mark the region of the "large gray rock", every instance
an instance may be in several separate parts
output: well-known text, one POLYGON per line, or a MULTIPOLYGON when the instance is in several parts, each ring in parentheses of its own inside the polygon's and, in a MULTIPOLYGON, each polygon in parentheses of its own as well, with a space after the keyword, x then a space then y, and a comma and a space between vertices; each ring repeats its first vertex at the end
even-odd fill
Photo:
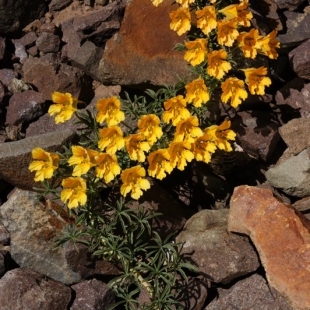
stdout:
POLYGON ((15 186, 25 189, 31 189, 39 184, 34 181, 34 173, 29 171, 29 165, 32 160, 32 151, 35 147, 39 147, 51 152, 62 151, 64 146, 75 138, 75 133, 69 130, 62 130, 64 131, 53 132, 43 135, 35 136, 16 141, 0 144, 0 178, 1 178, 15 186))
POLYGON ((268 170, 265 175, 269 183, 276 188, 280 189, 284 192, 289 195, 303 198, 310 195, 310 172, 309 174, 310 166, 310 148, 303 151, 297 155, 291 157, 286 160, 282 161, 278 164, 268 170))
POLYGON ((188 220, 182 232, 177 236, 176 241, 184 244, 182 248, 182 253, 191 253, 191 259, 197 266, 200 273, 206 276, 213 282, 221 282, 225 284, 229 283, 234 279, 252 272, 256 270, 259 266, 259 261, 254 249, 251 245, 247 237, 232 234, 227 231, 227 221, 228 209, 221 210, 205 210, 201 211, 188 220))
POLYGON ((27 268, 20 268, 9 271, 5 274, 3 278, 0 279, 0 304, 1 310, 36 310, 40 309, 49 310, 64 310, 68 309, 71 298, 71 292, 70 288, 59 282, 50 279, 34 271, 27 268))
POLYGON ((66 224, 65 220, 56 214, 58 212, 53 209, 51 204, 46 203, 45 205, 36 198, 36 193, 18 189, 13 192, 6 203, 1 206, 0 213, 2 217, 3 224, 10 233, 11 237, 11 256, 18 265, 22 267, 26 267, 45 275, 55 280, 68 284, 76 283, 81 279, 80 275, 71 270, 66 260, 64 247, 55 249, 55 240, 63 229, 66 224))
POLYGON ((274 289, 270 287, 264 278, 257 274, 255 274, 247 278, 239 281, 228 289, 218 288, 218 295, 204 310, 231 310, 235 309, 242 310, 293 310, 287 303, 283 297, 274 289))

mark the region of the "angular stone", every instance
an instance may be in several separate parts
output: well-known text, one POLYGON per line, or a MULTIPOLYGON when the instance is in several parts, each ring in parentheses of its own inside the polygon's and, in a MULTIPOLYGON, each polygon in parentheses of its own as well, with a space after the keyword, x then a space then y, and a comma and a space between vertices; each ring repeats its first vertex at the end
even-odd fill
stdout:
POLYGON ((59 51, 60 45, 60 38, 56 35, 52 33, 46 32, 42 32, 39 36, 36 42, 36 44, 40 51, 44 53, 55 53, 59 51))
POLYGON ((83 72, 76 68, 61 63, 56 72, 57 64, 40 58, 31 58, 26 61, 23 67, 24 73, 24 80, 25 82, 35 86, 42 95, 45 100, 51 100, 51 94, 55 91, 64 92, 68 92, 82 100, 86 100, 91 92, 90 78, 87 78, 83 72))
POLYGON ((80 69, 85 72, 89 75, 94 79, 98 81, 100 81, 98 69, 100 60, 102 56, 103 52, 102 48, 98 47, 93 43, 89 41, 86 41, 82 46, 72 51, 69 58, 73 66, 74 66, 80 69))
POLYGON ((304 0, 275 0, 280 9, 290 9, 288 10, 293 11, 295 10, 305 2, 304 0))
POLYGON ((257 274, 254 275, 239 281, 229 288, 226 289, 218 288, 218 294, 216 298, 209 303, 205 310, 230 310, 234 309, 243 310, 293 310, 282 296, 274 289, 269 287, 264 278, 257 274))
POLYGON ((72 0, 52 0, 49 4, 49 10, 52 11, 59 11, 61 10, 72 3, 74 1, 72 0))
POLYGON ((310 83, 304 84, 304 80, 297 78, 292 81, 279 90, 276 94, 275 99, 280 108, 282 112, 281 116, 286 122, 294 118, 300 118, 298 117, 306 118, 310 118, 310 83))
POLYGON ((262 160, 267 161, 274 153, 280 140, 280 137, 278 133, 278 123, 273 120, 273 115, 265 111, 246 111, 242 112, 239 112, 237 116, 233 119, 232 129, 239 133, 238 138, 238 142, 243 150, 247 153, 253 157, 257 159, 261 158, 262 160))
POLYGON ((29 122, 40 116, 44 113, 44 105, 45 101, 42 97, 41 94, 32 90, 28 90, 23 92, 14 94, 10 99, 9 104, 7 108, 6 123, 10 125, 17 125, 24 122, 29 122))
POLYGON ((31 89, 31 87, 26 83, 22 80, 21 79, 13 78, 8 85, 8 89, 11 93, 16 94, 31 89))
POLYGON ((113 292, 106 283, 99 281, 95 279, 91 279, 93 280, 83 281, 70 287, 75 291, 75 298, 71 307, 70 306, 70 310, 83 310, 87 309, 98 310, 107 309, 115 303, 115 297, 113 292))
POLYGON ((37 34, 36 36, 35 32, 32 31, 25 34, 25 35, 18 39, 13 39, 12 41, 15 45, 15 43, 19 43, 26 48, 27 48, 34 45, 37 39, 37 34))
POLYGON ((26 138, 22 140, 0 144, 0 178, 17 187, 31 190, 34 186, 38 187, 38 183, 34 182, 34 173, 31 173, 28 168, 30 163, 32 160, 31 151, 36 147, 40 147, 48 151, 54 152, 63 150, 63 146, 72 141, 76 134, 69 130, 64 130, 62 131, 54 132, 43 135, 26 138))
POLYGON ((175 32, 171 31, 169 26, 170 22, 169 14, 175 7, 171 5, 173 1, 164 1, 161 5, 156 8, 151 2, 146 2, 143 0, 133 0, 126 6, 124 18, 121 25, 120 31, 107 42, 99 70, 101 74, 101 79, 104 84, 133 85, 149 83, 154 85, 169 84, 175 84, 178 80, 178 76, 188 76, 189 72, 187 68, 188 64, 183 58, 183 52, 173 51, 174 46, 178 43, 183 42, 184 37, 179 37, 175 32), (160 28, 160 35, 157 33, 160 28))
POLYGON ((298 197, 302 198, 310 195, 310 176, 309 172, 310 166, 310 148, 304 150, 296 156, 293 156, 283 161, 271 168, 269 168, 265 175, 269 183, 276 188, 280 189, 284 192, 289 195, 298 197))
POLYGON ((177 236, 176 241, 183 243, 182 254, 190 254, 191 259, 198 268, 199 272, 204 275, 212 281, 217 283, 221 282, 225 284, 229 283, 234 279, 252 272, 256 270, 259 266, 258 258, 247 237, 230 234, 227 230, 227 222, 228 209, 221 210, 204 210, 199 212, 187 221, 183 231, 177 236))
POLYGON ((57 309, 62 310, 68 309, 71 297, 71 292, 70 288, 59 282, 50 279, 34 271, 27 268, 19 268, 7 272, 0 280, 0 290, 1 310, 12 310, 10 309, 18 310, 35 310, 40 309, 49 310, 53 310, 57 309))
POLYGON ((55 280, 68 284, 76 283, 81 279, 80 275, 71 270, 67 262, 65 255, 65 249, 60 247, 55 250, 55 240, 68 222, 62 217, 57 215, 57 210, 54 210, 52 204, 47 202, 44 204, 38 200, 36 193, 17 189, 1 207, 0 212, 3 218, 3 224, 10 233, 11 237, 11 256, 18 265, 22 267, 26 267, 45 275, 55 280))
POLYGON ((16 78, 16 74, 13 70, 9 69, 1 69, 0 72, 0 81, 1 81, 3 85, 8 86, 13 79, 16 78))
POLYGON ((22 44, 18 43, 14 43, 15 47, 15 56, 19 61, 22 64, 24 64, 27 59, 28 59, 28 55, 25 48, 22 44))
POLYGON ((279 132, 282 138, 288 147, 291 154, 296 155, 305 149, 310 147, 310 137, 308 133, 310 126, 310 119, 301 118, 297 118, 290 121, 281 127, 279 128, 279 132))
POLYGON ((310 211, 310 196, 303 198, 295 202, 292 206, 296 209, 301 212, 308 211, 310 211))
POLYGON ((274 198, 271 190, 258 188, 249 186, 240 186, 236 188, 232 197, 228 221, 228 229, 231 231, 249 235, 257 250, 261 261, 265 269, 268 282, 272 286, 287 299, 294 309, 302 310, 306 310, 310 308, 310 271, 308 267, 310 259, 310 221, 293 208, 283 204, 278 199, 274 198))
POLYGON ((296 48, 289 53, 289 57, 293 67, 294 72, 301 78, 305 79, 310 80, 310 51, 309 53, 310 47, 310 39, 301 44, 296 48))
POLYGON ((280 42, 282 47, 294 46, 310 38, 310 12, 303 13, 299 13, 295 12, 285 11, 284 14, 287 20, 286 25, 287 32, 284 34, 278 35, 278 39, 280 42))

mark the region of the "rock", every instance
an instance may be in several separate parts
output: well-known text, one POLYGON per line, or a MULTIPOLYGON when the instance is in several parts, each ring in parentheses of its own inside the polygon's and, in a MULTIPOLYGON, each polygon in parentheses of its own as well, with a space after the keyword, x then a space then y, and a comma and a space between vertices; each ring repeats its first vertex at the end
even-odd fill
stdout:
POLYGON ((22 44, 18 43, 14 43, 15 47, 15 56, 19 61, 22 64, 24 64, 27 59, 28 59, 28 55, 26 51, 24 46, 22 44))
POLYGON ((36 19, 39 19, 44 16, 45 12, 47 11, 47 7, 44 0, 7 0, 5 1, 0 1, 0 35, 13 36, 17 36, 25 26, 36 19))
POLYGON ((32 90, 29 90, 24 92, 15 94, 10 98, 9 105, 7 108, 6 123, 10 125, 17 125, 21 123, 28 122, 32 121, 40 116, 44 113, 44 105, 45 101, 42 97, 41 94, 32 90))
POLYGON ((289 54, 290 61, 291 61, 294 72, 300 77, 304 79, 310 80, 310 55, 309 51, 310 47, 310 39, 301 44, 296 48, 292 50, 289 54))
POLYGON ((37 39, 37 35, 32 31, 31 31, 27 33, 20 38, 17 39, 13 39, 12 41, 14 44, 18 43, 25 47, 26 48, 30 48, 28 47, 34 46, 37 39))
POLYGON ((0 178, 17 187, 31 190, 35 186, 40 185, 33 180, 34 174, 30 172, 28 168, 30 163, 32 160, 31 152, 33 148, 40 147, 48 151, 54 152, 62 150, 64 145, 72 141, 76 134, 69 130, 64 131, 54 132, 43 135, 31 137, 22 140, 0 144, 0 178))
POLYGON ((218 288, 218 296, 208 304, 205 310, 230 310, 234 309, 243 310, 293 310, 287 303, 283 297, 274 289, 269 287, 264 278, 257 274, 254 275, 239 281, 229 288, 226 289, 218 288))
POLYGON ((203 210, 199 212, 187 221, 183 230, 177 237, 175 241, 184 243, 182 249, 181 253, 186 254, 191 254, 191 259, 198 268, 198 272, 204 275, 212 281, 218 283, 220 282, 226 284, 239 277, 255 271, 259 266, 259 262, 256 254, 247 237, 230 234, 227 230, 227 222, 228 209, 221 210, 203 210))
POLYGON ((310 196, 309 196, 307 197, 306 197, 295 202, 292 206, 296 209, 301 212, 308 211, 310 211, 310 196))
POLYGON ((282 138, 288 147, 290 154, 295 155, 299 154, 302 151, 310 147, 310 138, 308 134, 308 130, 310 127, 310 119, 298 118, 299 119, 294 119, 290 121, 281 127, 279 128, 279 132, 282 138))
POLYGON ((17 77, 15 72, 14 71, 10 69, 7 69, 3 68, 5 69, 0 69, 0 80, 4 86, 5 85, 7 87, 13 79, 17 77))
POLYGON ((291 11, 293 11, 295 10, 305 2, 304 0, 274 0, 277 4, 280 9, 287 9, 291 11))
POLYGON ((36 42, 36 44, 39 50, 44 53, 55 53, 59 51, 60 45, 60 40, 59 36, 49 32, 42 32, 42 34, 40 34, 36 42))
POLYGON ((261 159, 267 162, 275 152, 277 148, 280 137, 278 133, 278 123, 273 120, 273 115, 265 111, 242 111, 234 118, 231 126, 234 131, 238 134, 237 139, 238 143, 245 152, 256 159, 261 159))
POLYGON ((100 81, 98 69, 99 63, 103 53, 103 49, 99 47, 98 47, 93 43, 89 41, 86 41, 80 48, 74 49, 71 51, 70 56, 69 58, 72 63, 72 65, 80 69, 85 72, 89 75, 95 80, 100 81))
POLYGON ((61 10, 72 3, 73 0, 52 0, 49 4, 49 10, 52 11, 59 11, 61 10))
POLYGON ((310 195, 310 176, 309 172, 310 166, 310 148, 304 150, 296 156, 293 156, 286 160, 282 161, 266 171, 265 175, 269 183, 273 186, 281 190, 287 194, 293 196, 302 198, 310 195))
POLYGON ((115 303, 115 297, 113 292, 106 283, 99 281, 95 279, 91 279, 93 280, 83 281, 70 287, 75 291, 75 298, 71 307, 70 306, 70 310, 86 310, 84 309, 100 310, 107 309, 115 303))
POLYGON ((286 26, 287 32, 284 34, 278 35, 278 39, 280 42, 282 47, 296 46, 298 44, 310 38, 310 12, 303 13, 299 13, 295 12, 285 11, 284 14, 286 19, 286 26))
POLYGON ((271 190, 247 186, 240 186, 236 188, 232 197, 228 221, 228 228, 230 231, 249 235, 257 250, 261 261, 265 269, 267 278, 270 285, 274 288, 289 301, 294 309, 305 310, 310 308, 310 297, 309 293, 310 287, 310 271, 308 267, 310 259, 310 222, 304 216, 294 209, 285 205, 273 197, 271 190))
POLYGON ((0 280, 0 291, 1 309, 4 310, 35 310, 39 309, 50 310, 56 310, 54 309, 64 310, 68 309, 71 297, 71 292, 70 288, 59 282, 50 279, 38 273, 27 268, 19 268, 7 272, 0 280))
POLYGON ((13 78, 8 85, 8 89, 11 93, 16 94, 31 89, 31 87, 22 80, 21 79, 13 78))
POLYGON ((298 117, 306 118, 310 118, 310 83, 304 84, 303 79, 297 78, 287 84, 276 93, 275 100, 282 112, 281 118, 286 122, 294 118, 300 118, 298 117))
POLYGON ((35 86, 42 95, 44 100, 51 100, 51 94, 55 91, 64 92, 68 92, 82 100, 89 99, 89 94, 92 94, 90 80, 81 70, 65 64, 60 64, 56 72, 56 64, 51 63, 50 61, 38 58, 27 59, 23 67, 24 75, 24 81, 35 86))
POLYGON ((149 83, 154 85, 173 84, 178 81, 178 76, 188 76, 187 62, 183 58, 183 52, 173 51, 174 46, 178 43, 183 42, 184 37, 180 37, 174 32, 170 30, 169 25, 170 21, 169 12, 176 8, 176 6, 171 6, 172 1, 165 1, 159 6, 156 9, 150 1, 146 2, 142 0, 133 0, 126 6, 125 13, 121 26, 120 31, 109 40, 106 44, 103 56, 99 68, 101 80, 104 84, 135 85, 149 83), (162 32, 158 36, 158 28, 162 32), (144 30, 149 28, 149 32, 144 30))
POLYGON ((0 244, 3 245, 9 245, 10 241, 10 237, 9 233, 4 226, 0 225, 0 244))
POLYGON ((35 271, 43 274, 53 279, 67 284, 71 284, 80 281, 81 277, 69 268, 65 255, 65 248, 59 248, 55 249, 55 240, 63 229, 67 223, 61 216, 57 216, 57 210, 54 210, 51 203, 44 204, 38 200, 35 192, 26 191, 17 189, 10 196, 7 202, 2 205, 0 211, 3 218, 3 224, 10 233, 11 237, 11 256, 18 265, 22 267, 27 267, 35 271))

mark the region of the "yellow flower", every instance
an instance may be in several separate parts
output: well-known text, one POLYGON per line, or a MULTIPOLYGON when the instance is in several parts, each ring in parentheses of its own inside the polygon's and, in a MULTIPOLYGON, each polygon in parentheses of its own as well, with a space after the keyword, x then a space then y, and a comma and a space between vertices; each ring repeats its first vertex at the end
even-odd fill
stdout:
POLYGON ((237 25, 236 21, 232 20, 222 20, 218 21, 218 31, 217 40, 220 45, 228 46, 231 47, 236 39, 238 37, 239 33, 237 29, 237 25))
POLYGON ((37 147, 32 150, 32 156, 34 160, 29 166, 29 169, 31 172, 36 171, 34 180, 37 182, 39 181, 43 181, 44 179, 48 179, 52 177, 54 172, 58 167, 59 160, 59 156, 57 154, 48 152, 42 149, 37 147))
POLYGON ((187 91, 186 96, 185 98, 186 102, 190 103, 192 102, 194 106, 198 108, 202 106, 202 103, 204 103, 208 102, 210 98, 207 87, 206 86, 203 79, 199 78, 195 80, 194 80, 186 85, 185 87, 187 91))
POLYGON ((225 15, 227 21, 228 20, 232 20, 236 21, 238 25, 248 27, 250 26, 250 21, 253 17, 252 13, 245 9, 248 7, 248 0, 243 0, 239 5, 235 4, 230 5, 218 11, 219 12, 225 15))
POLYGON ((160 126, 160 119, 154 114, 151 114, 147 115, 142 115, 138 122, 138 133, 140 133, 144 135, 144 136, 148 141, 150 145, 152 145, 160 138, 161 138, 163 134, 162 130, 160 126))
POLYGON ((145 160, 145 156, 144 152, 148 152, 150 150, 150 146, 148 142, 144 140, 146 139, 145 138, 143 134, 137 133, 138 134, 134 134, 128 135, 125 139, 125 145, 128 153, 131 160, 136 160, 140 162, 144 162, 145 160))
POLYGON ((205 133, 211 136, 212 136, 212 140, 216 145, 219 149, 220 149, 228 152, 233 150, 228 140, 235 140, 236 134, 234 131, 229 129, 231 125, 231 123, 229 120, 225 120, 221 125, 213 125, 205 129, 205 133))
POLYGON ((191 41, 185 42, 185 46, 187 50, 184 55, 184 59, 189 62, 193 66, 199 65, 200 64, 204 61, 207 54, 207 39, 204 39, 200 38, 193 41, 191 41))
POLYGON ((221 96, 221 100, 225 103, 227 103, 231 98, 231 100, 230 104, 235 108, 241 104, 242 100, 244 100, 249 96, 244 88, 245 85, 243 81, 238 79, 234 77, 230 77, 223 82, 221 86, 223 92, 221 96))
POLYGON ((184 169, 187 164, 187 162, 191 162, 194 158, 194 156, 191 150, 191 143, 188 141, 183 141, 179 142, 177 141, 173 141, 169 146, 168 150, 170 157, 170 161, 172 168, 176 167, 180 170, 184 170, 184 169))
POLYGON ((252 28, 249 32, 241 32, 237 38, 238 44, 243 53, 245 57, 254 59, 256 57, 258 49, 260 48, 261 44, 259 32, 257 29, 252 28))
POLYGON ((175 11, 173 11, 169 14, 171 19, 170 28, 172 30, 176 31, 179 36, 185 33, 190 30, 191 26, 191 17, 189 9, 180 7, 180 8, 175 11))
POLYGON ((151 0, 152 4, 156 7, 164 1, 162 0, 151 0))
POLYGON ((68 162, 69 166, 75 165, 72 175, 74 176, 78 176, 78 177, 88 172, 90 168, 94 167, 96 165, 95 160, 95 156, 98 156, 99 152, 90 149, 86 149, 80 146, 72 146, 72 151, 73 155, 68 159, 68 162))
POLYGON ((231 4, 233 5, 229 5, 220 10, 218 10, 218 12, 224 14, 226 18, 226 20, 236 19, 234 18, 238 17, 237 5, 235 4, 231 4))
POLYGON ((125 197, 130 191, 131 193, 131 197, 134 199, 139 199, 142 195, 143 194, 142 190, 146 190, 150 188, 150 182, 145 178, 146 172, 144 168, 138 165, 131 168, 125 169, 121 174, 121 179, 123 183, 120 190, 122 195, 125 197))
POLYGON ((112 181, 116 176, 120 174, 121 170, 120 166, 118 164, 117 158, 114 154, 100 153, 95 157, 95 161, 97 165, 96 168, 96 177, 100 178, 104 178, 105 182, 108 183, 112 181))
POLYGON ((65 93, 65 94, 58 92, 54 92, 52 95, 52 101, 56 104, 52 104, 49 108, 48 112, 52 117, 55 113, 56 114, 55 118, 55 122, 56 124, 65 122, 66 121, 72 118, 73 113, 77 110, 77 105, 79 101, 78 99, 73 97, 70 93, 65 93))
POLYGON ((203 133, 200 127, 198 127, 199 125, 199 121, 197 117, 195 116, 190 116, 190 117, 186 119, 179 122, 176 127, 176 133, 175 131, 174 141, 185 141, 192 142, 196 139, 194 138, 201 136, 203 133))
POLYGON ((170 174, 173 169, 173 168, 170 163, 170 156, 168 150, 169 149, 159 149, 155 151, 150 153, 148 157, 149 168, 148 169, 148 174, 152 177, 153 177, 157 178, 161 180, 165 177, 166 177, 166 173, 170 174))
POLYGON ((188 8, 189 6, 189 4, 191 4, 195 2, 195 0, 176 0, 176 2, 180 4, 180 6, 184 8, 188 8))
POLYGON ((60 198, 62 202, 67 203, 69 208, 74 208, 85 205, 87 201, 87 197, 86 192, 87 189, 86 180, 80 177, 71 177, 64 179, 62 182, 62 187, 64 188, 61 192, 60 198))
POLYGON ((123 148, 125 144, 124 145, 123 133, 120 127, 115 125, 110 127, 99 129, 99 134, 100 138, 98 142, 98 147, 101 151, 105 149, 106 153, 113 154, 114 154, 119 150, 123 148))
POLYGON ((171 98, 164 102, 164 107, 166 111, 162 114, 163 121, 168 124, 172 119, 172 125, 176 126, 178 122, 189 117, 190 117, 190 112, 186 108, 186 100, 180 95, 179 94, 178 96, 171 98))
POLYGON ((269 77, 266 77, 267 73, 267 68, 263 67, 259 67, 261 68, 253 68, 243 69, 246 78, 245 81, 248 86, 250 93, 254 95, 256 94, 259 95, 264 95, 265 93, 265 86, 268 86, 267 87, 271 85, 271 81, 269 77))
POLYGON ((208 53, 208 62, 207 73, 211 76, 215 77, 218 79, 220 79, 232 68, 230 63, 226 60, 228 55, 226 51, 222 49, 218 50, 216 50, 208 53))
POLYGON ((278 31, 274 30, 266 36, 260 38, 260 46, 259 53, 267 56, 271 59, 276 59, 278 58, 278 54, 276 50, 276 48, 280 48, 280 43, 275 37, 277 36, 277 32, 278 31))
POLYGON ((248 7, 248 0, 243 0, 238 6, 237 4, 237 9, 238 15, 236 19, 238 25, 242 26, 247 27, 251 26, 250 20, 253 18, 253 14, 249 11, 245 9, 248 7))
POLYGON ((120 109, 121 104, 118 98, 116 97, 110 97, 112 98, 99 99, 96 105, 98 112, 96 119, 99 124, 102 124, 105 120, 107 124, 109 126, 117 125, 118 124, 125 119, 125 115, 124 114, 120 109))
POLYGON ((203 134, 203 135, 197 138, 192 145, 192 151, 196 160, 198 161, 202 161, 206 163, 209 163, 211 159, 211 153, 214 153, 216 149, 216 145, 215 144, 212 140, 213 139, 211 135, 209 134, 203 134))
POLYGON ((214 29, 217 27, 217 23, 215 7, 213 6, 205 6, 204 8, 195 12, 196 15, 198 20, 197 21, 197 27, 201 29, 204 34, 207 35, 214 29))

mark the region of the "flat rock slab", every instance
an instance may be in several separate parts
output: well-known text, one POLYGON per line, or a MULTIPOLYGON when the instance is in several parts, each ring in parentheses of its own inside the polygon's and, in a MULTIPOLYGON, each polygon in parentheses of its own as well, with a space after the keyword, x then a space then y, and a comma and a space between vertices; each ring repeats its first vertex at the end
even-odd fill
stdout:
POLYGON ((183 43, 185 37, 180 37, 173 31, 169 27, 170 21, 169 12, 176 9, 178 6, 172 6, 172 1, 165 1, 155 8, 151 1, 139 0, 133 0, 126 6, 124 18, 121 25, 120 31, 109 40, 107 42, 103 56, 100 62, 99 68, 101 81, 105 84, 135 85, 148 83, 156 85, 171 84, 178 82, 178 76, 183 77, 189 74, 187 67, 187 63, 183 58, 184 52, 172 51, 177 43, 183 43))
POLYGON ((228 229, 233 232, 241 233, 249 235, 259 254, 262 263, 265 269, 269 284, 285 297, 296 310, 310 310, 310 234, 310 222, 293 208, 283 204, 274 197, 271 190, 247 186, 239 186, 235 190, 231 199, 230 211, 228 221, 228 229))

